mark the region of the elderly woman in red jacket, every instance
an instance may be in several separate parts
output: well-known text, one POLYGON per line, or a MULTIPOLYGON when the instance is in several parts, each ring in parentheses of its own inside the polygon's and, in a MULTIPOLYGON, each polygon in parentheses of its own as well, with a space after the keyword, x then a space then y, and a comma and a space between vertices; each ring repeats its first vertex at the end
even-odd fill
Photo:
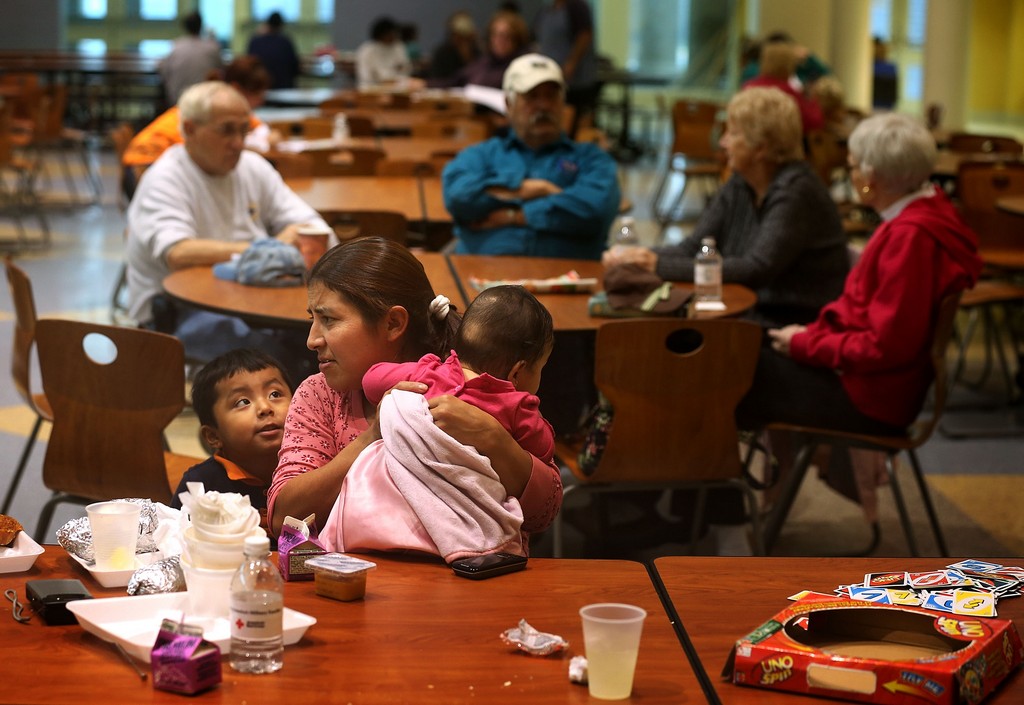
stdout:
POLYGON ((741 427, 755 428, 773 420, 865 434, 901 434, 918 414, 933 377, 928 353, 940 300, 946 295, 974 286, 982 266, 977 253, 977 236, 966 227, 945 195, 928 182, 936 154, 935 142, 925 127, 910 117, 889 113, 870 118, 860 123, 849 138, 849 162, 852 182, 862 203, 873 207, 885 221, 873 235, 847 279, 841 297, 824 307, 814 323, 768 330, 772 349, 763 349, 753 386, 736 413, 741 427))

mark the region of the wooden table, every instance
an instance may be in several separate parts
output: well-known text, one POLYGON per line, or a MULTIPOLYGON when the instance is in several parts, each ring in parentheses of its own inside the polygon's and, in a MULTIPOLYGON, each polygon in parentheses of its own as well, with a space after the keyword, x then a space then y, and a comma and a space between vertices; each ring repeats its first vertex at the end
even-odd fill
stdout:
POLYGON ((385 210, 399 212, 411 221, 451 222, 451 217, 444 205, 441 180, 435 177, 406 177, 348 176, 344 177, 323 177, 296 179, 289 179, 285 182, 305 201, 317 211, 344 210, 385 210))
MULTIPOLYGON (((290 148, 286 143, 283 150, 279 146, 274 150, 285 154, 304 153, 311 151, 338 151, 344 149, 380 149, 387 159, 429 162, 435 152, 446 152, 455 153, 476 142, 472 140, 412 137, 353 137, 343 141, 321 140, 301 140, 291 143, 299 148, 290 148)), ((272 159, 272 155, 267 157, 272 159)))
MULTIPOLYGON (((589 260, 564 259, 517 256, 490 256, 455 254, 448 257, 467 302, 473 301, 477 293, 469 284, 469 277, 475 277, 492 280, 541 279, 559 276, 573 269, 583 278, 597 278, 599 291, 604 269, 600 262, 589 260)), ((537 294, 538 298, 552 314, 555 329, 559 331, 584 330, 594 330, 609 321, 621 319, 591 317, 587 309, 590 293, 558 293, 554 294, 537 294)), ((720 312, 695 314, 700 318, 708 318, 738 315, 753 307, 756 302, 756 295, 749 289, 737 284, 725 284, 723 288, 723 300, 727 310, 720 312)), ((693 284, 677 283, 673 286, 692 292, 693 284)))
MULTIPOLYGON (((238 317, 255 326, 308 328, 310 322, 306 286, 279 288, 248 286, 214 277, 211 266, 187 268, 173 272, 165 278, 163 283, 166 293, 175 300, 206 310, 238 317)), ((458 288, 443 255, 438 253, 418 252, 416 256, 423 266, 435 292, 446 293, 453 301, 457 301, 458 288)))
POLYGON ((933 176, 940 179, 955 179, 961 163, 974 161, 995 162, 1004 161, 1008 162, 1021 160, 1021 155, 1016 153, 981 152, 977 153, 963 152, 956 152, 948 150, 938 150, 936 162, 933 168, 933 176))
MULTIPOLYGON (((284 605, 318 619, 298 644, 285 648, 283 670, 273 675, 244 675, 234 672, 224 659, 221 686, 196 697, 195 702, 387 704, 408 703, 544 705, 558 703, 592 703, 585 686, 571 685, 566 675, 569 657, 583 652, 579 608, 593 602, 629 602, 647 609, 632 698, 626 702, 696 704, 706 702, 642 564, 624 561, 533 559, 525 571, 480 582, 455 577, 445 565, 433 561, 373 556, 378 567, 369 574, 366 600, 344 603, 314 595, 312 582, 287 583, 284 605), (539 629, 561 635, 570 643, 568 651, 544 658, 522 654, 500 642, 499 634, 524 618, 539 629)), ((142 681, 109 645, 76 626, 46 626, 35 615, 27 626, 10 619, 9 606, 0 622, 0 641, 6 645, 0 703, 183 703, 181 695, 154 690, 150 680, 142 681)), ((1 576, 0 584, 24 597, 27 579, 78 577, 97 598, 124 595, 123 589, 103 589, 59 547, 49 545, 30 572, 1 576)))
MULTIPOLYGON (((719 678, 733 644, 787 606, 787 598, 803 589, 830 593, 839 585, 862 581, 865 573, 892 570, 933 570, 955 562, 960 559, 923 558, 761 558, 661 557, 654 562, 667 588, 668 594, 722 702, 729 705, 792 705, 843 701, 818 698, 810 699, 783 692, 735 685, 719 678)), ((1024 675, 1019 670, 987 703, 1021 703, 1024 691, 1024 675)), ((1019 629, 1024 629, 1024 598, 1012 598, 998 602, 999 617, 1014 619, 1019 629)), ((1011 559, 992 559, 997 563, 1018 565, 1011 559)))

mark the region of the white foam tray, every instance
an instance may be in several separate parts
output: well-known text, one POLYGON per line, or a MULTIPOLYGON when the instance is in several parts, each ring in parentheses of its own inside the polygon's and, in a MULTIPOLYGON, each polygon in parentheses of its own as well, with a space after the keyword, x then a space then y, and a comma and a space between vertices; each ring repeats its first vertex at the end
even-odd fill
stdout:
POLYGON ((28 571, 33 565, 37 557, 43 553, 44 549, 29 536, 25 531, 20 531, 10 547, 0 547, 0 574, 28 571))
POLYGON ((136 554, 135 567, 125 570, 99 570, 95 564, 90 564, 76 555, 69 552, 71 557, 90 573, 93 578, 103 587, 122 587, 127 586, 133 573, 139 568, 149 565, 163 558, 163 554, 159 551, 141 554, 136 554))
MULTIPOLYGON (((106 641, 119 643, 133 658, 150 663, 150 654, 163 619, 168 618, 180 621, 187 610, 188 598, 185 592, 116 598, 80 600, 67 603, 67 607, 76 617, 80 625, 87 631, 106 641)), ((227 618, 197 619, 186 616, 186 623, 201 626, 206 640, 217 644, 223 654, 227 654, 230 646, 230 627, 227 618)), ((315 618, 285 607, 283 612, 284 642, 286 646, 298 642, 309 627, 316 623, 315 618)))

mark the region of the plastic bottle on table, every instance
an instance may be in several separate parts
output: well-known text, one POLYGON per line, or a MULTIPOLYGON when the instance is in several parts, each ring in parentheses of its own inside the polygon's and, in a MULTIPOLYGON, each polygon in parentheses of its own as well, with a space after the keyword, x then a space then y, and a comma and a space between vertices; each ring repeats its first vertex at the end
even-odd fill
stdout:
POLYGON ((231 583, 230 606, 231 639, 229 663, 234 670, 247 673, 270 673, 279 670, 283 664, 283 580, 277 568, 269 559, 269 538, 265 537, 247 537, 244 546, 244 559, 231 583))
POLYGON ((347 116, 343 113, 335 113, 332 134, 332 139, 337 142, 342 142, 348 140, 350 137, 349 127, 347 121, 347 116))
POLYGON ((623 216, 620 221, 619 228, 614 237, 614 245, 619 246, 636 246, 640 244, 635 230, 635 219, 630 216, 623 216))
POLYGON ((697 301, 720 302, 722 298, 722 256, 717 252, 715 238, 706 237, 701 240, 701 248, 695 259, 694 271, 695 297, 697 301))

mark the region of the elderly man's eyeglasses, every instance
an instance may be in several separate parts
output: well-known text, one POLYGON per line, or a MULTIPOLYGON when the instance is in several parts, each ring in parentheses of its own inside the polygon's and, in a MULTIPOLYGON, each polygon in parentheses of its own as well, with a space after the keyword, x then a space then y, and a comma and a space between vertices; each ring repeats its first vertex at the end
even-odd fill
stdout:
POLYGON ((225 122, 227 123, 213 124, 208 126, 220 136, 226 139, 231 139, 237 137, 245 138, 251 131, 251 126, 248 122, 244 123, 235 123, 225 122))

